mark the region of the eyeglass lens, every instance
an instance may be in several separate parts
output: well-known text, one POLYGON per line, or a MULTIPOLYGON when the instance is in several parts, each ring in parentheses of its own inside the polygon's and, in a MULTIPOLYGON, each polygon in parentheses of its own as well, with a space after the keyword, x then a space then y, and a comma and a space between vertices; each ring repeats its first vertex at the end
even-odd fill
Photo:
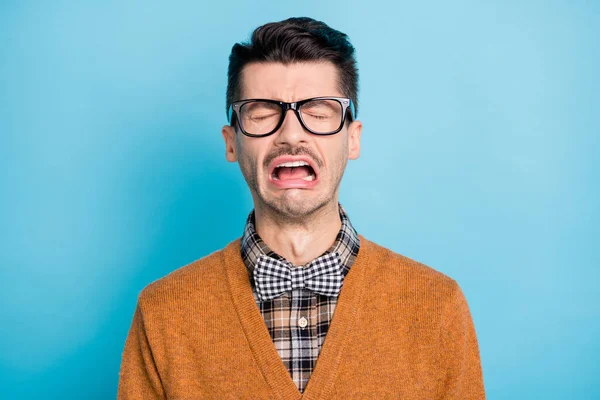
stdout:
MULTIPOLYGON (((310 130, 316 133, 326 134, 336 131, 342 123, 342 119, 343 109, 341 103, 335 100, 325 99, 318 99, 302 104, 299 110, 302 119, 306 127, 310 130)), ((258 101, 245 103, 239 110, 241 125, 245 132, 256 135, 265 134, 273 131, 277 126, 281 118, 282 109, 280 105, 274 103, 258 101)))

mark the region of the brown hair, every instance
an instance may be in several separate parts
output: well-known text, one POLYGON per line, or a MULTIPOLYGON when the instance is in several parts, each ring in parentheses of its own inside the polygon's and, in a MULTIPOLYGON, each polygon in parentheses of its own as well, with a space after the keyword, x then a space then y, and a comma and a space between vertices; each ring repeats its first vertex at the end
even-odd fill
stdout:
POLYGON ((268 23, 255 29, 252 34, 250 42, 242 43, 237 43, 233 46, 229 59, 227 95, 226 100, 226 107, 228 111, 231 103, 240 99, 241 93, 241 72, 246 65, 253 62, 279 62, 285 64, 310 61, 329 61, 337 67, 339 72, 339 88, 343 94, 352 100, 357 111, 358 105, 358 72, 355 56, 355 50, 346 34, 331 28, 323 22, 305 17, 287 19, 283 21, 268 23))

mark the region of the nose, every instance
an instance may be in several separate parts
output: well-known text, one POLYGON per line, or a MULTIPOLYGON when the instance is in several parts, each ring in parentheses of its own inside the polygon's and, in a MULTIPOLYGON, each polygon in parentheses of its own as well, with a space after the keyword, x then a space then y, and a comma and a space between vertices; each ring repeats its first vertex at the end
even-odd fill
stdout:
POLYGON ((276 143, 279 145, 286 145, 291 147, 295 147, 300 144, 308 142, 311 134, 305 130, 299 120, 299 116, 295 110, 290 109, 286 111, 284 120, 276 135, 276 143))

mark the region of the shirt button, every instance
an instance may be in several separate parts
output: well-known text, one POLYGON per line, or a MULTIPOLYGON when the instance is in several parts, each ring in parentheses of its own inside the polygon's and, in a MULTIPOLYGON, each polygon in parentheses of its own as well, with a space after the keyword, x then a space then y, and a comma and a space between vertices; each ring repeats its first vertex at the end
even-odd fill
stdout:
POLYGON ((298 325, 302 328, 305 328, 308 324, 308 322, 306 318, 305 317, 301 317, 298 321, 298 325))

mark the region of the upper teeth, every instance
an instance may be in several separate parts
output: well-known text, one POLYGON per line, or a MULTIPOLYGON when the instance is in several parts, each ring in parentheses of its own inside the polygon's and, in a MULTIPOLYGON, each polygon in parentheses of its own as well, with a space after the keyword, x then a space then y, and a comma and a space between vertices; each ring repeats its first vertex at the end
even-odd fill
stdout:
POLYGON ((288 162, 282 163, 277 165, 277 167, 294 167, 305 166, 309 166, 309 164, 307 162, 303 161, 294 161, 292 162, 288 162))

